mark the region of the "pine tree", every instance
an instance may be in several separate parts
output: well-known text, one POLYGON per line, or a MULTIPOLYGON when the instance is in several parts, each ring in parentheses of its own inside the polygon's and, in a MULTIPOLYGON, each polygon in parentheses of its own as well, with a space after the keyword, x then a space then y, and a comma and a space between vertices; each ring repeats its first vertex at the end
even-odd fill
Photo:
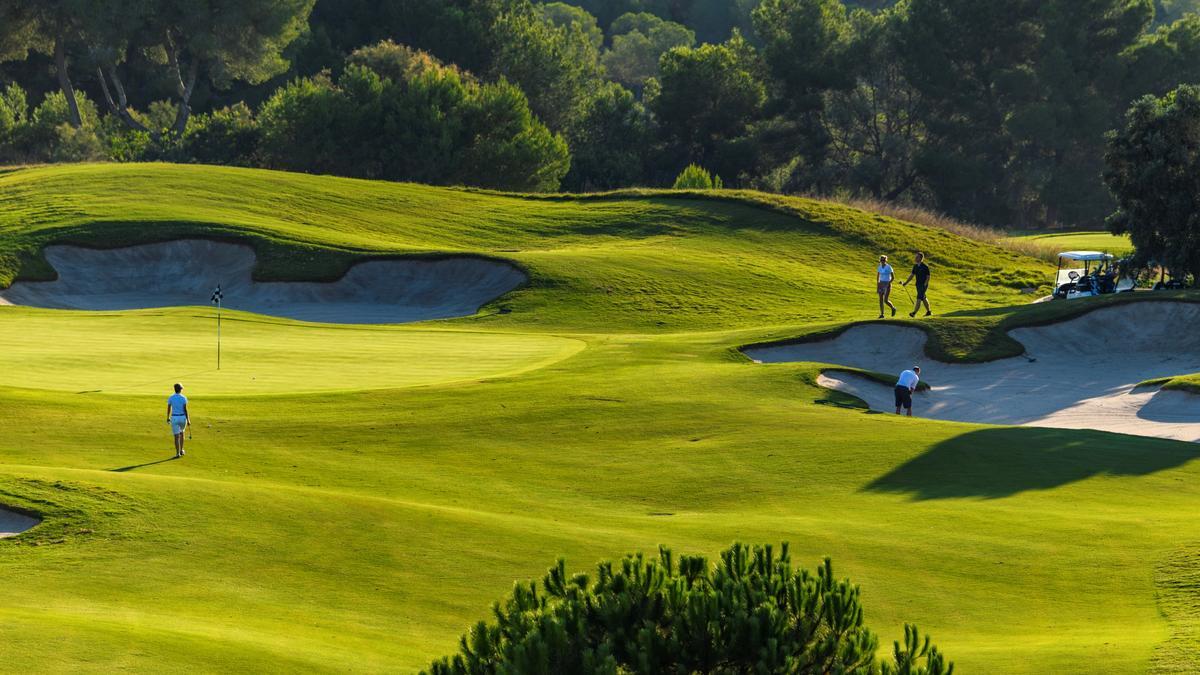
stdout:
POLYGON ((777 553, 774 547, 736 544, 721 554, 721 563, 711 566, 703 556, 676 556, 662 547, 657 561, 635 553, 617 563, 599 563, 594 581, 585 574, 569 575, 561 558, 540 583, 517 584, 507 601, 494 605, 494 622, 480 622, 461 640, 459 653, 433 663, 430 675, 459 675, 585 673, 879 673, 883 675, 951 675, 954 666, 912 626, 906 626, 904 646, 895 642, 893 663, 877 663, 878 638, 866 627, 858 586, 835 578, 829 558, 814 573, 793 569, 786 542, 777 553))

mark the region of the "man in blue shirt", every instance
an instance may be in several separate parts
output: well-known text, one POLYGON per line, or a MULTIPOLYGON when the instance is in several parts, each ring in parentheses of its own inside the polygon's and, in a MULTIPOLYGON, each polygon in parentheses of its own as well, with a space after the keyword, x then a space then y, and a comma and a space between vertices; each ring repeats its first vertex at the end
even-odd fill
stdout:
POLYGON ((901 373, 895 387, 895 394, 896 414, 901 414, 902 408, 906 409, 908 416, 912 417, 912 393, 914 393, 919 383, 919 375, 921 371, 920 366, 913 366, 912 370, 906 370, 901 373))
POLYGON ((183 457, 185 453, 184 448, 184 432, 190 425, 190 418, 187 406, 187 398, 181 394, 183 388, 182 384, 176 383, 174 387, 174 394, 168 398, 167 409, 168 421, 171 427, 174 438, 176 453, 176 458, 183 457))

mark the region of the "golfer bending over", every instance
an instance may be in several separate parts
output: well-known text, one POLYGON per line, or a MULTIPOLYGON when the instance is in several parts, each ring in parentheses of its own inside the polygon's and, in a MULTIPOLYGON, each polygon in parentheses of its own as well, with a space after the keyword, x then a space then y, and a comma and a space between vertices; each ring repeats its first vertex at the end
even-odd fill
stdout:
POLYGON ((895 396, 896 414, 901 414, 901 408, 907 409, 907 415, 912 417, 912 395, 915 391, 919 382, 919 375, 921 371, 920 366, 913 366, 912 370, 906 370, 901 373, 895 388, 895 396))
POLYGON ((914 317, 923 304, 926 310, 925 315, 927 317, 931 315, 931 310, 928 302, 926 298, 930 277, 930 268, 924 263, 925 256, 923 252, 917 252, 915 258, 915 263, 909 276, 903 284, 906 287, 915 277, 917 294, 914 309, 908 316, 914 317))
POLYGON ((884 319, 884 305, 891 309, 891 315, 895 316, 897 309, 890 302, 890 293, 891 287, 894 277, 894 270, 888 263, 888 259, 886 255, 881 255, 877 272, 877 291, 879 298, 879 319, 884 319))
POLYGON ((187 398, 181 394, 183 386, 177 382, 174 386, 174 394, 168 398, 167 407, 168 420, 172 430, 177 458, 184 456, 184 432, 190 424, 190 418, 187 406, 187 398))

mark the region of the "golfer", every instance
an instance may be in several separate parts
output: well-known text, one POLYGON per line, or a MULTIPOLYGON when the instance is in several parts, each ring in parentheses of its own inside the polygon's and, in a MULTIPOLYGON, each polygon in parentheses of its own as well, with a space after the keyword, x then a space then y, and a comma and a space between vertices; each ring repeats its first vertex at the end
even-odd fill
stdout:
POLYGON ((907 409, 907 415, 912 417, 912 395, 915 391, 920 380, 919 375, 921 371, 920 367, 914 365, 911 370, 906 370, 901 373, 895 388, 895 395, 896 415, 901 414, 901 408, 907 409))
POLYGON ((924 316, 928 317, 932 314, 927 298, 927 292, 930 280, 930 268, 924 263, 925 257, 923 252, 917 251, 915 258, 915 263, 909 276, 903 284, 906 288, 915 277, 917 294, 914 309, 908 316, 914 317, 923 304, 926 311, 924 316))
POLYGON ((190 418, 187 405, 187 398, 182 395, 183 385, 176 382, 174 386, 174 394, 169 397, 167 403, 167 415, 174 439, 176 454, 176 458, 183 457, 185 453, 184 446, 184 432, 190 424, 190 418))
POLYGON ((895 276, 892 266, 888 263, 888 259, 886 255, 881 255, 879 261, 879 265, 877 269, 877 293, 879 297, 879 319, 884 319, 884 305, 891 309, 891 315, 895 316, 897 310, 895 306, 890 303, 890 296, 891 286, 895 276))

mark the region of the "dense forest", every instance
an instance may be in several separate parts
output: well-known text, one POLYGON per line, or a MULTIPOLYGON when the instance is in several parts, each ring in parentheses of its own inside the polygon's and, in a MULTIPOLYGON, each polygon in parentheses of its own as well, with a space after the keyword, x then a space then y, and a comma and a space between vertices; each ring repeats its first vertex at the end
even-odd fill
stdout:
POLYGON ((573 3, 506 0, 0 0, 0 164, 95 160, 203 162, 528 191, 591 191, 639 185, 670 186, 685 167, 695 164, 720 177, 724 185, 790 193, 868 197, 925 206, 973 221, 1003 226, 1097 225, 1116 208, 1104 180, 1106 137, 1136 100, 1200 80, 1200 0, 907 0, 843 3, 838 0, 578 0, 573 3))

